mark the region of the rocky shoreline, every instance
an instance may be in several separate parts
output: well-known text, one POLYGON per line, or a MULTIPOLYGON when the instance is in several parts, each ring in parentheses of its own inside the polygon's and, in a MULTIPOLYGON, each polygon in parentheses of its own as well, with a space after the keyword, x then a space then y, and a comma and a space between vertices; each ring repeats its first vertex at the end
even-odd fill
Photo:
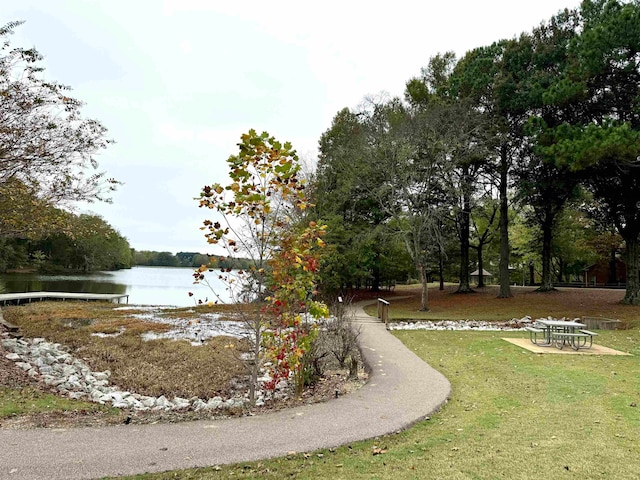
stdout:
MULTIPOLYGON (((94 372, 86 363, 67 352, 60 344, 48 342, 42 338, 25 339, 5 338, 0 341, 3 348, 8 352, 5 356, 34 379, 39 379, 45 384, 54 388, 61 394, 70 398, 111 405, 116 408, 130 409, 138 411, 160 411, 191 410, 195 411, 240 409, 249 403, 248 394, 225 399, 218 396, 208 399, 175 397, 170 399, 163 395, 158 397, 147 396, 121 390, 109 383, 110 371, 94 372)), ((273 394, 259 390, 257 397, 256 406, 262 406, 271 398, 286 398, 286 386, 281 383, 273 394)), ((269 381, 268 377, 259 379, 263 382, 269 381)))

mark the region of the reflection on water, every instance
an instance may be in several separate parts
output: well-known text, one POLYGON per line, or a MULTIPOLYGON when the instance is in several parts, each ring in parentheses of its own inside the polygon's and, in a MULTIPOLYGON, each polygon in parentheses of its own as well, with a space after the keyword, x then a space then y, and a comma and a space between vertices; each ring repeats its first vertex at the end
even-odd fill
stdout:
MULTIPOLYGON (((204 285, 193 285, 192 268, 142 267, 135 267, 131 269, 112 272, 98 272, 93 274, 77 275, 0 274, 0 288, 3 288, 2 293, 11 293, 35 291, 48 291, 82 293, 100 293, 129 294, 129 304, 190 306, 194 304, 194 300, 215 300, 213 293, 204 285), (189 292, 194 292, 193 298, 189 296, 189 292)), ((226 300, 228 296, 223 286, 211 278, 210 280, 219 295, 226 300)))

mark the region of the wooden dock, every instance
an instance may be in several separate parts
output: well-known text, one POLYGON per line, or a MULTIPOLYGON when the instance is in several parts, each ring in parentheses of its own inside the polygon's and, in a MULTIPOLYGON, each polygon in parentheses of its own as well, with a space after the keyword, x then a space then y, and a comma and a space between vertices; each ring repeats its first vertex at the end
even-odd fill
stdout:
POLYGON ((4 305, 11 304, 30 303, 34 301, 55 300, 102 301, 107 301, 120 303, 121 299, 125 299, 128 305, 129 294, 104 294, 82 293, 56 292, 25 292, 21 293, 0 294, 0 304, 4 305))

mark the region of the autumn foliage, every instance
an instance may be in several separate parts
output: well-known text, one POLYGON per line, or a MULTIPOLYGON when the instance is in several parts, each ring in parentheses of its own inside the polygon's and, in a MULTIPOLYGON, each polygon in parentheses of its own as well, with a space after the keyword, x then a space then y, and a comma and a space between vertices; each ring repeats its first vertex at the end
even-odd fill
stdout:
MULTIPOLYGON (((265 362, 269 367, 272 379, 267 386, 273 388, 283 379, 295 378, 298 386, 300 382, 303 357, 309 349, 316 332, 314 320, 328 314, 327 306, 312 300, 318 271, 326 226, 305 220, 305 212, 310 206, 303 181, 298 176, 300 169, 298 158, 290 143, 281 143, 267 133, 257 134, 254 129, 242 135, 238 154, 230 156, 227 161, 231 183, 225 186, 216 183, 203 187, 199 200, 200 207, 214 210, 217 214, 215 219, 204 220, 202 229, 209 244, 225 250, 228 255, 239 255, 251 259, 251 269, 239 272, 226 270, 217 273, 220 280, 226 283, 235 302, 256 305, 252 316, 246 320, 253 334, 252 380, 255 384, 260 366, 265 362)), ((207 267, 201 267, 194 275, 197 282, 206 282, 207 267)))

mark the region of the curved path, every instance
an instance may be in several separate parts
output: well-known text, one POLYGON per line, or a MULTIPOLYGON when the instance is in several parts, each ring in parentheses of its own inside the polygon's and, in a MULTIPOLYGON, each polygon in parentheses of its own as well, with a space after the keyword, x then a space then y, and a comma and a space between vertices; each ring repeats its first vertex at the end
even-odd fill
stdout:
POLYGON ((364 358, 371 370, 368 383, 357 391, 335 400, 253 417, 198 421, 169 424, 115 426, 111 427, 62 429, 0 430, 0 478, 17 479, 80 479, 163 471, 255 460, 286 455, 290 451, 309 451, 337 446, 394 432, 406 428, 437 410, 447 399, 450 393, 450 385, 447 379, 410 351, 378 321, 364 313, 361 302, 355 306, 354 323, 362 328, 359 341, 364 358))

